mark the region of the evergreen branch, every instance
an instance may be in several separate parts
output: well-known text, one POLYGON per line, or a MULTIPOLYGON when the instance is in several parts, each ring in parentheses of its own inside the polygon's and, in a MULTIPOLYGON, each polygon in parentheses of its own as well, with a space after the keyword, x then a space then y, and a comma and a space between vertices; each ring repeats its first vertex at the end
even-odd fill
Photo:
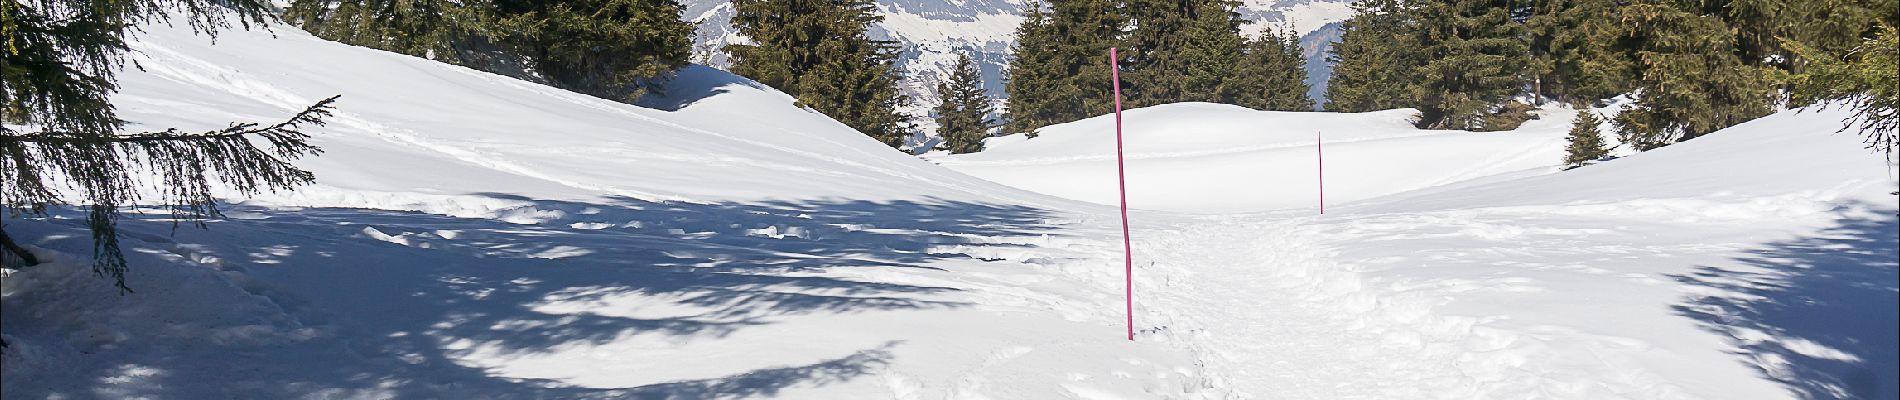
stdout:
POLYGON ((102 138, 91 138, 68 132, 49 131, 27 134, 0 135, 0 141, 10 141, 24 143, 53 144, 110 143, 133 143, 231 138, 255 135, 268 135, 272 133, 293 133, 301 135, 296 129, 305 124, 324 126, 322 119, 331 116, 332 104, 341 97, 337 95, 320 101, 299 112, 286 120, 266 127, 258 128, 259 123, 235 123, 226 128, 198 133, 188 133, 172 128, 163 131, 142 133, 102 138))

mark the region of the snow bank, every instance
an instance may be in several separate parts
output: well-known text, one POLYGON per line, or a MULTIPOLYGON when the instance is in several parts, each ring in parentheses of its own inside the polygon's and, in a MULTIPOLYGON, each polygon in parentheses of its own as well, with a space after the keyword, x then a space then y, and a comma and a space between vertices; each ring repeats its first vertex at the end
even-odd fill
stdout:
MULTIPOLYGON (((1258 111, 1236 106, 1204 103, 1178 103, 1124 111, 1124 128, 1130 208, 1190 212, 1233 212, 1318 207, 1320 157, 1315 142, 1324 139, 1325 199, 1334 205, 1454 182, 1529 170, 1536 173, 1553 172, 1561 162, 1563 138, 1573 111, 1548 109, 1543 117, 1515 131, 1482 133, 1419 130, 1407 122, 1417 112, 1407 109, 1354 114, 1258 111)), ((1033 140, 1022 134, 990 139, 988 150, 977 153, 933 158, 946 167, 1004 184, 1066 198, 1111 205, 1117 202, 1114 116, 1108 115, 1043 128, 1033 140)))

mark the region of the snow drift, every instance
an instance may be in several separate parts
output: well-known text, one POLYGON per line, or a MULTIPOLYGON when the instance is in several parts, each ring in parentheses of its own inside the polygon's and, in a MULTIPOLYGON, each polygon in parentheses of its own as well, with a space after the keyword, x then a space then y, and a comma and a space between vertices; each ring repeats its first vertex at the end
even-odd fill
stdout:
MULTIPOLYGON (((1408 122, 1417 112, 1406 109, 1354 114, 1257 111, 1238 106, 1206 103, 1178 103, 1128 110, 1123 114, 1130 208, 1191 212, 1227 212, 1319 207, 1321 158, 1316 142, 1323 140, 1326 201, 1337 204, 1465 180, 1529 170, 1551 171, 1561 161, 1564 135, 1574 112, 1555 109, 1515 131, 1480 133, 1420 130, 1408 122)), ((1077 200, 1110 205, 1118 203, 1113 115, 1042 128, 1033 140, 1021 134, 989 139, 986 151, 963 155, 938 156, 934 159, 946 167, 1004 184, 1077 200)))

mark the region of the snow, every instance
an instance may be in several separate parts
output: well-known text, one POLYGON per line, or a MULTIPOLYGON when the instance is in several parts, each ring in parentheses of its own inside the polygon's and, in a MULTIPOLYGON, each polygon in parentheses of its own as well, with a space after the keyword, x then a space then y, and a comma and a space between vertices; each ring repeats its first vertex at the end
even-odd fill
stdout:
MULTIPOLYGON (((1454 182, 1528 170, 1553 171, 1563 155, 1564 136, 1574 112, 1558 109, 1512 132, 1477 133, 1418 130, 1408 122, 1417 113, 1410 109, 1354 114, 1257 111, 1238 106, 1206 103, 1180 103, 1128 110, 1124 114, 1130 208, 1215 213, 1282 209, 1298 207, 1318 208, 1321 156, 1313 144, 1323 138, 1326 200, 1338 204, 1454 182)), ((1110 205, 1119 202, 1115 177, 1114 117, 1109 115, 1042 128, 1032 141, 1023 133, 989 140, 989 149, 980 153, 934 158, 946 167, 1000 183, 1072 199, 1110 205)))
POLYGON ((134 46, 141 70, 126 70, 115 104, 135 128, 209 129, 234 121, 271 121, 330 95, 343 94, 337 114, 313 139, 327 152, 298 162, 318 174, 316 186, 236 200, 206 230, 176 226, 158 209, 126 214, 120 221, 134 293, 123 296, 88 270, 90 241, 80 212, 57 208, 52 219, 6 220, 6 230, 50 262, 8 273, 0 284, 0 330, 10 345, 0 357, 0 394, 7 398, 1173 398, 1740 399, 1896 397, 1899 289, 1894 168, 1837 128, 1843 111, 1787 111, 1684 143, 1568 171, 1556 169, 1571 111, 1555 107, 1517 131, 1481 133, 1413 130, 1408 109, 1356 114, 1263 112, 1216 104, 1166 104, 1127 112, 1137 340, 1123 340, 1121 230, 1114 204, 1112 117, 1104 116, 992 140, 984 153, 918 159, 889 149, 767 88, 709 68, 691 67, 658 110, 629 106, 391 53, 324 42, 292 28, 224 33, 215 44, 180 27, 153 26, 134 46), (1328 213, 1315 208, 1314 132, 1325 137, 1328 213))

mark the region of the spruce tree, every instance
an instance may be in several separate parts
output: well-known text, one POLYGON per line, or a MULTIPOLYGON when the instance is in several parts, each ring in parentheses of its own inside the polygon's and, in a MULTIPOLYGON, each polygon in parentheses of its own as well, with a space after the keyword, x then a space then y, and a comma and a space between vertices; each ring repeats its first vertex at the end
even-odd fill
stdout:
POLYGON ((1619 50, 1639 68, 1626 91, 1636 93, 1636 102, 1616 117, 1615 122, 1623 141, 1638 150, 1648 150, 1696 137, 1771 113, 1778 97, 1771 78, 1772 67, 1754 64, 1740 56, 1738 39, 1719 16, 1667 0, 1640 0, 1617 10, 1628 29, 1620 33, 1619 50))
POLYGON ((1798 55, 1808 62, 1806 71, 1791 78, 1794 89, 1793 102, 1797 105, 1845 106, 1855 111, 1842 127, 1843 131, 1853 129, 1865 136, 1868 147, 1892 156, 1900 139, 1900 29, 1882 23, 1872 36, 1856 46, 1836 53, 1799 43, 1793 43, 1792 47, 1798 55))
POLYGON ((1031 1, 1025 6, 1023 22, 1015 29, 1016 40, 1010 51, 1011 57, 1005 71, 1006 113, 1004 129, 1009 132, 1026 132, 1030 137, 1034 137, 1034 130, 1046 124, 1040 113, 1051 99, 1043 89, 1052 84, 1053 80, 1054 47, 1056 43, 1054 27, 1047 11, 1037 1, 1031 1))
POLYGON ((694 26, 679 17, 685 8, 676 0, 598 0, 564 1, 543 0, 504 2, 503 15, 527 21, 517 23, 527 27, 504 37, 532 61, 534 69, 557 87, 625 102, 635 102, 648 93, 661 94, 665 82, 671 79, 673 72, 687 64, 694 26))
POLYGON ((1030 131, 1048 125, 1074 121, 1112 112, 1114 106, 1108 59, 1108 48, 1118 45, 1125 20, 1118 7, 1091 0, 1052 0, 1046 14, 1025 19, 1024 25, 1020 27, 1016 56, 1012 62, 1007 87, 1010 92, 1009 114, 1012 131, 1030 131))
MULTIPOLYGON (((287 189, 312 182, 314 176, 287 161, 320 152, 300 129, 321 124, 335 98, 321 100, 283 122, 270 125, 238 123, 224 129, 198 133, 170 130, 125 135, 109 98, 117 89, 116 74, 123 65, 128 39, 137 33, 140 25, 181 18, 198 32, 211 36, 235 23, 244 28, 271 21, 271 3, 260 0, 172 0, 168 1, 66 0, 34 0, 29 4, 13 0, 0 5, 0 78, 0 162, 0 219, 44 216, 50 207, 71 202, 86 209, 93 240, 93 270, 125 292, 131 291, 125 281, 126 261, 117 239, 116 222, 122 208, 141 200, 142 189, 158 193, 156 200, 175 219, 202 225, 202 219, 220 215, 210 189, 213 180, 242 193, 287 189), (134 179, 134 174, 151 174, 158 179, 134 179)), ((37 258, 0 229, 0 265, 36 265, 37 258)))
POLYGON ((896 90, 902 74, 896 67, 897 50, 894 42, 874 40, 867 35, 871 25, 881 20, 872 0, 736 0, 733 22, 739 31, 752 39, 753 44, 730 45, 727 49, 733 59, 732 71, 792 95, 800 104, 823 113, 892 147, 902 146, 911 128, 910 119, 897 110, 910 100, 896 90))
POLYGON ((1609 155, 1609 149, 1604 141, 1599 128, 1601 121, 1594 112, 1586 107, 1580 106, 1572 127, 1567 137, 1568 145, 1564 162, 1566 169, 1581 167, 1590 162, 1602 159, 1609 155))
POLYGON ((581 93, 624 102, 635 102, 646 94, 660 92, 665 82, 687 62, 693 25, 678 18, 684 7, 676 0, 455 0, 297 0, 285 11, 285 18, 318 36, 345 43, 393 51, 546 84, 581 93))
POLYGON ((1636 74, 1634 61, 1617 54, 1614 49, 1625 29, 1613 13, 1616 7, 1615 0, 1544 0, 1537 2, 1525 24, 1531 62, 1532 94, 1565 102, 1593 102, 1623 94, 1636 74))
POLYGON ((1314 103, 1307 95, 1309 88, 1305 82, 1306 74, 1304 68, 1305 60, 1294 32, 1282 30, 1269 30, 1259 37, 1248 42, 1245 61, 1239 77, 1247 82, 1246 93, 1237 104, 1255 109, 1278 111, 1312 111, 1314 103))
POLYGON ((988 136, 989 129, 995 125, 990 116, 992 109, 991 100, 983 88, 980 72, 967 53, 960 53, 957 63, 949 80, 939 85, 936 91, 943 102, 936 108, 939 126, 938 132, 951 152, 955 154, 976 152, 983 149, 982 140, 988 136))
POLYGON ((1256 80, 1261 77, 1244 75, 1247 71, 1244 54, 1247 44, 1239 29, 1243 21, 1236 11, 1239 3, 1219 0, 1192 1, 1188 23, 1181 36, 1186 39, 1177 52, 1182 67, 1177 74, 1179 98, 1171 99, 1154 99, 1155 102, 1170 101, 1192 101, 1233 104, 1240 103, 1245 97, 1256 94, 1249 81, 1256 80))
POLYGON ((1418 85, 1417 71, 1425 62, 1420 53, 1408 50, 1419 47, 1416 23, 1411 18, 1414 7, 1401 0, 1358 0, 1353 3, 1354 15, 1343 23, 1341 40, 1332 46, 1328 61, 1333 64, 1333 73, 1328 85, 1324 109, 1337 112, 1364 112, 1415 106, 1409 95, 1418 85))
POLYGON ((1512 19, 1510 0, 1451 0, 1422 3, 1413 19, 1418 25, 1418 39, 1421 46, 1410 49, 1420 52, 1425 62, 1416 71, 1417 85, 1412 86, 1412 103, 1422 111, 1417 126, 1428 129, 1486 129, 1485 118, 1494 108, 1520 92, 1529 64, 1527 44, 1523 40, 1523 26, 1512 19))

